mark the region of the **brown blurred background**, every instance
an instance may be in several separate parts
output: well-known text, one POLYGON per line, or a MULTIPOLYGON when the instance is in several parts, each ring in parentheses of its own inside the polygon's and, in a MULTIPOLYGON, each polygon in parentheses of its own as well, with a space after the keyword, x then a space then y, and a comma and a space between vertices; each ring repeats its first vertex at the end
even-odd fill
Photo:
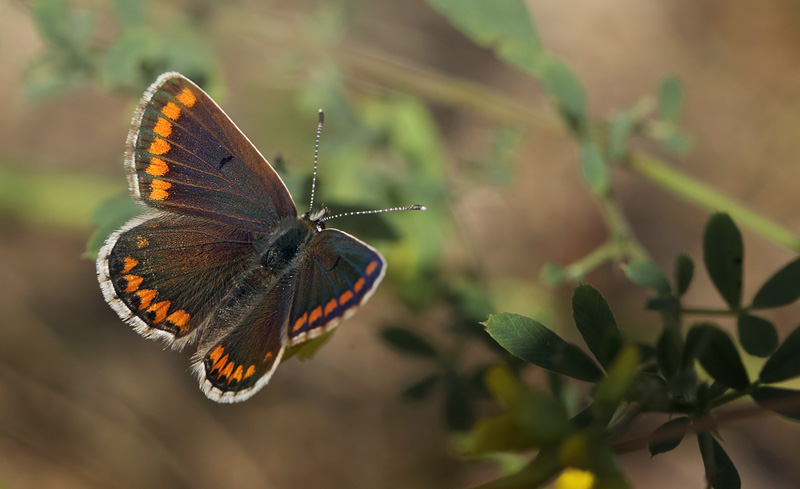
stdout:
MULTIPOLYGON (((26 100, 23 74, 44 49, 25 1, 3 1, 0 10, 0 179, 10 175, 55 176, 48 190, 66 204, 37 212, 17 208, 0 198, 0 390, 0 488, 207 487, 465 488, 498 475, 493 463, 460 460, 451 452, 436 399, 418 405, 400 402, 399 393, 422 369, 379 343, 373 326, 397 316, 412 317, 386 285, 310 362, 289 361, 278 370, 270 385, 244 404, 228 406, 206 400, 187 371, 190 352, 175 353, 137 337, 102 300, 91 259, 84 258, 93 206, 123 188, 122 152, 136 94, 110 92, 93 82, 33 103, 26 100), (92 207, 71 206, 59 183, 98 196, 92 207), (61 216, 72 208, 85 211, 82 215, 61 216)), ((797 185, 800 174, 800 3, 788 0, 710 2, 634 0, 532 1, 528 2, 547 48, 567 62, 585 84, 594 117, 605 118, 652 92, 665 75, 675 74, 683 81, 686 99, 682 123, 694 143, 686 157, 666 157, 670 163, 791 229, 800 231, 797 185)), ((577 171, 577 146, 560 130, 528 130, 515 153, 512 184, 492 186, 464 177, 470 162, 487 155, 495 122, 465 108, 428 100, 445 142, 455 233, 440 259, 449 266, 474 259, 492 287, 498 310, 541 312, 540 302, 527 303, 523 291, 548 298, 553 322, 567 321, 570 286, 552 290, 538 282, 539 270, 547 260, 569 264, 605 240, 604 227, 577 171)), ((307 171, 315 116, 281 100, 296 81, 297 66, 275 62, 287 49, 301 49, 308 33, 295 27, 326 8, 326 3, 246 0, 227 2, 159 2, 150 6, 150 17, 191 15, 199 9, 214 9, 202 25, 204 46, 218 62, 221 105, 268 158, 280 152, 307 171)), ((342 0, 338 7, 346 19, 340 43, 353 53, 483 85, 559 124, 557 116, 536 83, 470 42, 420 0, 409 2, 342 0)), ((613 175, 618 196, 637 234, 659 264, 669 271, 676 252, 685 251, 700 263, 700 236, 709 212, 684 203, 637 176, 618 172, 613 175)), ((790 487, 800 479, 800 427, 770 415, 720 427, 729 453, 740 471, 744 487, 790 487)), ((687 440, 677 451, 650 460, 646 450, 621 456, 626 472, 637 488, 705 487, 695 441, 687 440)), ((587 279, 607 297, 622 328, 636 338, 651 339, 654 331, 638 327, 657 320, 641 309, 646 293, 630 284, 616 267, 605 266, 587 279)), ((794 255, 745 230, 745 295, 794 255)), ((405 86, 353 70, 347 79, 357 90, 403 93, 405 86)), ((70 5, 97 13, 101 36, 112 36, 115 28, 106 1, 72 1, 70 5)), ((689 302, 716 307, 722 303, 701 271, 688 296, 689 302)), ((329 61, 312 43, 295 61, 308 71, 329 61)), ((772 314, 783 336, 797 324, 797 306, 772 314)), ((436 312, 420 320, 436 334, 436 312)))

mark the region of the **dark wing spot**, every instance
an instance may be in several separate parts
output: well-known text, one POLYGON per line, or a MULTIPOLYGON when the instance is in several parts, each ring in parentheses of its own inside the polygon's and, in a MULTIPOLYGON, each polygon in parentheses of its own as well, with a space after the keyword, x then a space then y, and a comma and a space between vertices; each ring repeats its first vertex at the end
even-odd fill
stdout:
POLYGON ((220 160, 219 169, 220 170, 229 162, 234 159, 232 155, 227 155, 220 160))

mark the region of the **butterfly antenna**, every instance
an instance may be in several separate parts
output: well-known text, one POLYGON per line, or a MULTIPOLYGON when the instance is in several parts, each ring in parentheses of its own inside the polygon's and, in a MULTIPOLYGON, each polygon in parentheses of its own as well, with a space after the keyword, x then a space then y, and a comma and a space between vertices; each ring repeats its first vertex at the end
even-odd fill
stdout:
POLYGON ((324 113, 322 109, 319 109, 319 115, 318 124, 315 143, 314 164, 311 189, 311 193, 309 209, 309 213, 313 212, 313 207, 315 192, 315 188, 317 172, 318 161, 319 147, 321 132, 324 121, 324 113))
POLYGON ((426 210, 427 208, 422 205, 407 205, 407 206, 388 208, 376 210, 355 211, 342 213, 329 216, 320 219, 320 221, 326 221, 342 217, 361 215, 373 214, 396 211, 419 210, 426 210))

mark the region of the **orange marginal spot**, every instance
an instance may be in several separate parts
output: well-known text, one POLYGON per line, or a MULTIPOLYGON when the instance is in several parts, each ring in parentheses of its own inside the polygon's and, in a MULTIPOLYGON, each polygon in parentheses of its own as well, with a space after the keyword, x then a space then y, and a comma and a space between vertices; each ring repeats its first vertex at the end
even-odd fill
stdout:
POLYGON ((159 117, 159 118, 153 130, 155 133, 164 138, 168 138, 171 134, 172 130, 172 124, 163 118, 159 117))
POLYGON ((196 97, 189 88, 184 88, 181 93, 177 97, 178 101, 187 107, 191 108, 196 102, 196 97))
POLYGON ((216 370, 221 370, 227 362, 228 358, 227 354, 224 356, 216 362, 214 364, 211 370, 211 374, 212 373, 216 370))
POLYGON ((359 278, 354 285, 354 289, 356 292, 357 293, 361 291, 365 284, 365 280, 363 278, 359 278))
POLYGON ((264 357, 263 361, 265 362, 271 358, 274 354, 272 351, 268 351, 264 357))
POLYGON ((172 187, 172 184, 166 181, 158 179, 154 179, 151 183, 151 190, 150 198, 154 200, 165 200, 169 195, 166 190, 172 187))
POLYGON ((148 149, 148 152, 158 155, 162 155, 168 152, 171 148, 170 144, 166 140, 159 138, 155 138, 148 149))
POLYGON ((329 301, 329 302, 325 307, 325 316, 327 316, 333 312, 338 305, 338 301, 334 298, 329 301))
POLYGON ((228 362, 224 369, 220 372, 220 376, 227 377, 229 377, 231 374, 234 366, 234 362, 232 361, 228 362))
POLYGON ((177 120, 180 116, 180 109, 174 102, 168 102, 162 109, 162 113, 169 118, 173 120, 177 120))
POLYGON ((304 313, 296 322, 292 330, 292 331, 296 331, 302 327, 306 322, 308 317, 308 313, 304 313))
POLYGON ((123 275, 123 277, 127 282, 127 286, 125 290, 126 293, 132 293, 136 291, 139 287, 143 281, 143 277, 130 274, 126 275, 123 275))
POLYGON ((220 345, 218 345, 209 355, 209 359, 211 360, 212 364, 217 362, 223 353, 224 352, 224 348, 220 345))
POLYGON ((149 166, 144 170, 149 174, 155 176, 162 176, 167 173, 169 169, 168 165, 161 158, 151 157, 149 166))
POLYGON ((371 261, 366 268, 366 274, 368 275, 372 275, 377 267, 379 262, 375 261, 371 261))
POLYGON ((340 304, 344 305, 345 304, 349 302, 353 297, 353 293, 348 290, 346 291, 340 295, 339 300, 340 304))
POLYGON ((147 311, 155 313, 154 323, 158 323, 163 321, 166 319, 168 310, 171 304, 171 301, 161 301, 150 306, 147 311))
POLYGON ((136 291, 136 296, 138 296, 140 300, 139 309, 144 309, 148 307, 156 296, 158 291, 151 289, 143 289, 136 291))
POLYGON ((233 373, 230 380, 233 381, 233 380, 242 381, 243 369, 242 365, 239 365, 233 373))
POLYGON ((252 376, 255 372, 255 367, 254 365, 250 365, 247 370, 244 374, 243 379, 246 379, 252 376))
POLYGON ((149 240, 146 238, 142 236, 137 236, 136 241, 137 239, 137 243, 136 245, 137 249, 141 249, 149 245, 149 240))
POLYGON ((316 308, 310 313, 309 318, 309 325, 313 325, 317 319, 321 318, 322 314, 322 308, 323 307, 319 306, 316 308))
POLYGON ((186 311, 181 309, 170 314, 166 319, 168 321, 175 325, 179 330, 183 331, 191 316, 186 311))
POLYGON ((134 267, 138 265, 139 261, 133 258, 129 257, 125 257, 124 260, 124 267, 121 273, 126 274, 131 271, 134 267))

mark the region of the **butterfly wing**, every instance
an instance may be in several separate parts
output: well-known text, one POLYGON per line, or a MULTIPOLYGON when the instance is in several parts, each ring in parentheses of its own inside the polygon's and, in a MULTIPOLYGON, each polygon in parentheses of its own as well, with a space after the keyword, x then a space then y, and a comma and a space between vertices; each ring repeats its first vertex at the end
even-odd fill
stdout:
POLYGON ((249 267, 254 253, 250 232, 201 218, 163 213, 136 218, 111 235, 101 249, 96 263, 99 282, 106 300, 121 318, 133 326, 137 332, 147 337, 159 337, 176 348, 181 348, 195 336, 223 292, 231 287, 235 277, 249 267))
POLYGON ((240 278, 212 315, 209 328, 203 331, 198 350, 193 359, 193 368, 199 380, 201 389, 209 398, 218 402, 239 402, 249 398, 268 382, 281 359, 285 348, 285 327, 294 288, 289 273, 277 279, 264 275, 262 270, 254 269, 240 278))
POLYGON ((319 335, 333 328, 340 322, 353 314, 359 306, 367 300, 383 278, 385 271, 385 261, 378 251, 347 233, 333 229, 325 229, 318 233, 301 252, 296 274, 297 288, 292 301, 287 330, 287 344, 294 345, 319 335))
POLYGON ((128 138, 126 161, 130 188, 135 197, 150 206, 182 214, 200 217, 258 232, 268 231, 280 218, 297 215, 296 207, 284 183, 268 162, 212 99, 194 83, 177 73, 164 73, 146 91, 136 111, 128 138))

